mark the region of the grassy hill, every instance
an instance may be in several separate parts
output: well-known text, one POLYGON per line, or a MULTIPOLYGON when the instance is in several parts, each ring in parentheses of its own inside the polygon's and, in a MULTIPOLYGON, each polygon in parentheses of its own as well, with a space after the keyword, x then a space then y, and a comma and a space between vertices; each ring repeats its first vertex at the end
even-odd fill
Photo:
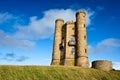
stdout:
POLYGON ((71 67, 55 66, 0 66, 0 80, 120 80, 120 71, 105 71, 94 69, 88 69, 77 67, 71 67))

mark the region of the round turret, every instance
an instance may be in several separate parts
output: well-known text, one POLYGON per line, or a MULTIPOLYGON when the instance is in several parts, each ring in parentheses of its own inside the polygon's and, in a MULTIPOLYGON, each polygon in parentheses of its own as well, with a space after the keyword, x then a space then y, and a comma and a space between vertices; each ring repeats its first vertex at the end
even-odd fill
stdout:
POLYGON ((88 58, 88 54, 87 51, 88 53, 87 45, 86 30, 86 20, 85 15, 86 15, 85 11, 80 11, 76 13, 76 51, 75 58, 76 56, 75 60, 76 59, 75 65, 78 66, 86 68, 90 67, 89 66, 88 58))
POLYGON ((99 69, 107 71, 112 70, 112 62, 107 60, 95 60, 97 61, 93 61, 92 64, 92 68, 99 69))
POLYGON ((86 12, 84 10, 80 10, 82 11, 78 11, 76 14, 76 18, 79 14, 85 15, 83 16, 86 16, 86 12))
POLYGON ((62 19, 57 19, 55 22, 55 27, 54 40, 53 52, 52 56, 52 60, 51 65, 59 65, 60 63, 60 51, 59 46, 61 42, 62 36, 62 28, 64 24, 64 20, 62 19))
POLYGON ((58 20, 57 18, 55 22, 60 21, 62 21, 64 24, 64 20, 62 18, 58 18, 58 20))

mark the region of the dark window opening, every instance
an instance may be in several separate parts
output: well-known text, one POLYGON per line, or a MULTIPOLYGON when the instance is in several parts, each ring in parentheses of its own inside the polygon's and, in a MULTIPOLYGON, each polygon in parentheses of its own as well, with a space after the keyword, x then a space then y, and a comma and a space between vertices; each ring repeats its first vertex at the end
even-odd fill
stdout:
POLYGON ((86 39, 86 34, 84 37, 85 41, 86 39))
POLYGON ((60 46, 59 49, 62 50, 63 48, 63 46, 60 46))
POLYGON ((85 49, 85 53, 87 53, 87 49, 85 49))
POLYGON ((59 43, 59 48, 61 51, 64 47, 62 43, 60 45, 59 43))
POLYGON ((64 43, 64 37, 62 37, 62 43, 64 43))
POLYGON ((72 29, 73 30, 75 30, 74 26, 72 29))
POLYGON ((84 25, 84 29, 86 27, 85 23, 84 25))

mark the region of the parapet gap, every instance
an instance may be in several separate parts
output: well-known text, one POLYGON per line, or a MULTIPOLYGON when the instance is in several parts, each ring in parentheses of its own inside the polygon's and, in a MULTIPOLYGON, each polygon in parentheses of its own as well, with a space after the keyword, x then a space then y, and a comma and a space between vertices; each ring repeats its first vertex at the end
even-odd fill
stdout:
POLYGON ((67 21, 66 24, 72 24, 76 23, 72 20, 73 21, 67 21))

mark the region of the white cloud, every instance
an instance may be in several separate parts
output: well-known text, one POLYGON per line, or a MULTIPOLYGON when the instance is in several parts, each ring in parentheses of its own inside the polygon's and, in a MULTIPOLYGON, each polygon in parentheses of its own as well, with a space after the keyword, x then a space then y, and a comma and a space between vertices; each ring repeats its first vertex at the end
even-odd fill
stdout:
POLYGON ((7 13, 0 13, 0 24, 4 22, 5 21, 9 20, 9 19, 13 18, 13 16, 6 12, 7 13))
POLYGON ((94 11, 90 11, 92 10, 88 8, 88 9, 85 10, 84 8, 83 10, 87 11, 86 12, 86 22, 87 26, 91 25, 92 21, 91 23, 93 16, 94 18, 95 12, 94 11))
MULTIPOLYGON (((30 40, 37 40, 41 39, 50 38, 52 34, 53 36, 55 25, 55 20, 58 18, 63 18, 65 22, 70 20, 71 22, 71 20, 75 21, 75 15, 76 11, 71 9, 51 9, 43 12, 43 17, 39 19, 37 18, 39 17, 35 16, 30 17, 28 25, 24 25, 24 27, 22 23, 19 23, 19 19, 20 21, 24 19, 21 19, 21 18, 11 14, 7 13, 1 13, 0 16, 0 23, 9 22, 11 23, 11 20, 13 20, 12 27, 13 28, 18 31, 11 34, 9 34, 1 30, 0 33, 0 45, 10 47, 15 47, 32 48, 34 45, 36 43, 30 40), (17 21, 17 25, 16 23, 17 21)), ((85 10, 87 15, 86 17, 87 25, 90 25, 91 23, 91 16, 93 16, 94 12, 94 11, 89 10, 91 9, 85 9, 87 10, 83 9, 85 10)))
POLYGON ((120 62, 113 62, 113 69, 120 70, 120 62))
POLYGON ((22 40, 16 39, 13 37, 9 35, 4 33, 4 32, 0 30, 0 39, 1 37, 0 41, 0 45, 6 47, 13 47, 20 48, 31 49, 34 45, 35 43, 29 40, 22 40))
POLYGON ((11 23, 15 24, 19 22, 21 22, 21 21, 20 17, 14 15, 7 12, 3 13, 0 13, 0 24, 9 23, 10 24, 11 23))
POLYGON ((98 46, 103 46, 116 47, 120 47, 120 40, 119 39, 109 38, 110 39, 106 39, 99 43, 98 46))
MULTIPOLYGON (((73 21, 71 20, 75 21, 75 13, 77 12, 71 9, 51 9, 49 10, 44 12, 44 14, 43 18, 39 19, 37 19, 37 16, 31 17, 30 20, 29 24, 25 26, 21 26, 19 25, 17 26, 19 30, 14 36, 14 37, 21 38, 25 39, 23 38, 32 39, 39 39, 48 38, 53 34, 55 25, 55 21, 57 18, 61 18, 64 19, 65 23, 67 21, 73 21), (17 37, 18 36, 20 37, 17 37)), ((86 18, 87 20, 87 25, 90 25, 91 23, 91 15, 92 17, 94 13, 95 12, 90 10, 90 9, 86 9, 88 10, 85 10, 87 14, 86 18)))
POLYGON ((107 39, 106 39, 102 41, 97 44, 95 45, 97 46, 88 45, 88 49, 89 53, 111 53, 118 48, 120 48, 120 40, 119 39, 109 38, 107 39))

